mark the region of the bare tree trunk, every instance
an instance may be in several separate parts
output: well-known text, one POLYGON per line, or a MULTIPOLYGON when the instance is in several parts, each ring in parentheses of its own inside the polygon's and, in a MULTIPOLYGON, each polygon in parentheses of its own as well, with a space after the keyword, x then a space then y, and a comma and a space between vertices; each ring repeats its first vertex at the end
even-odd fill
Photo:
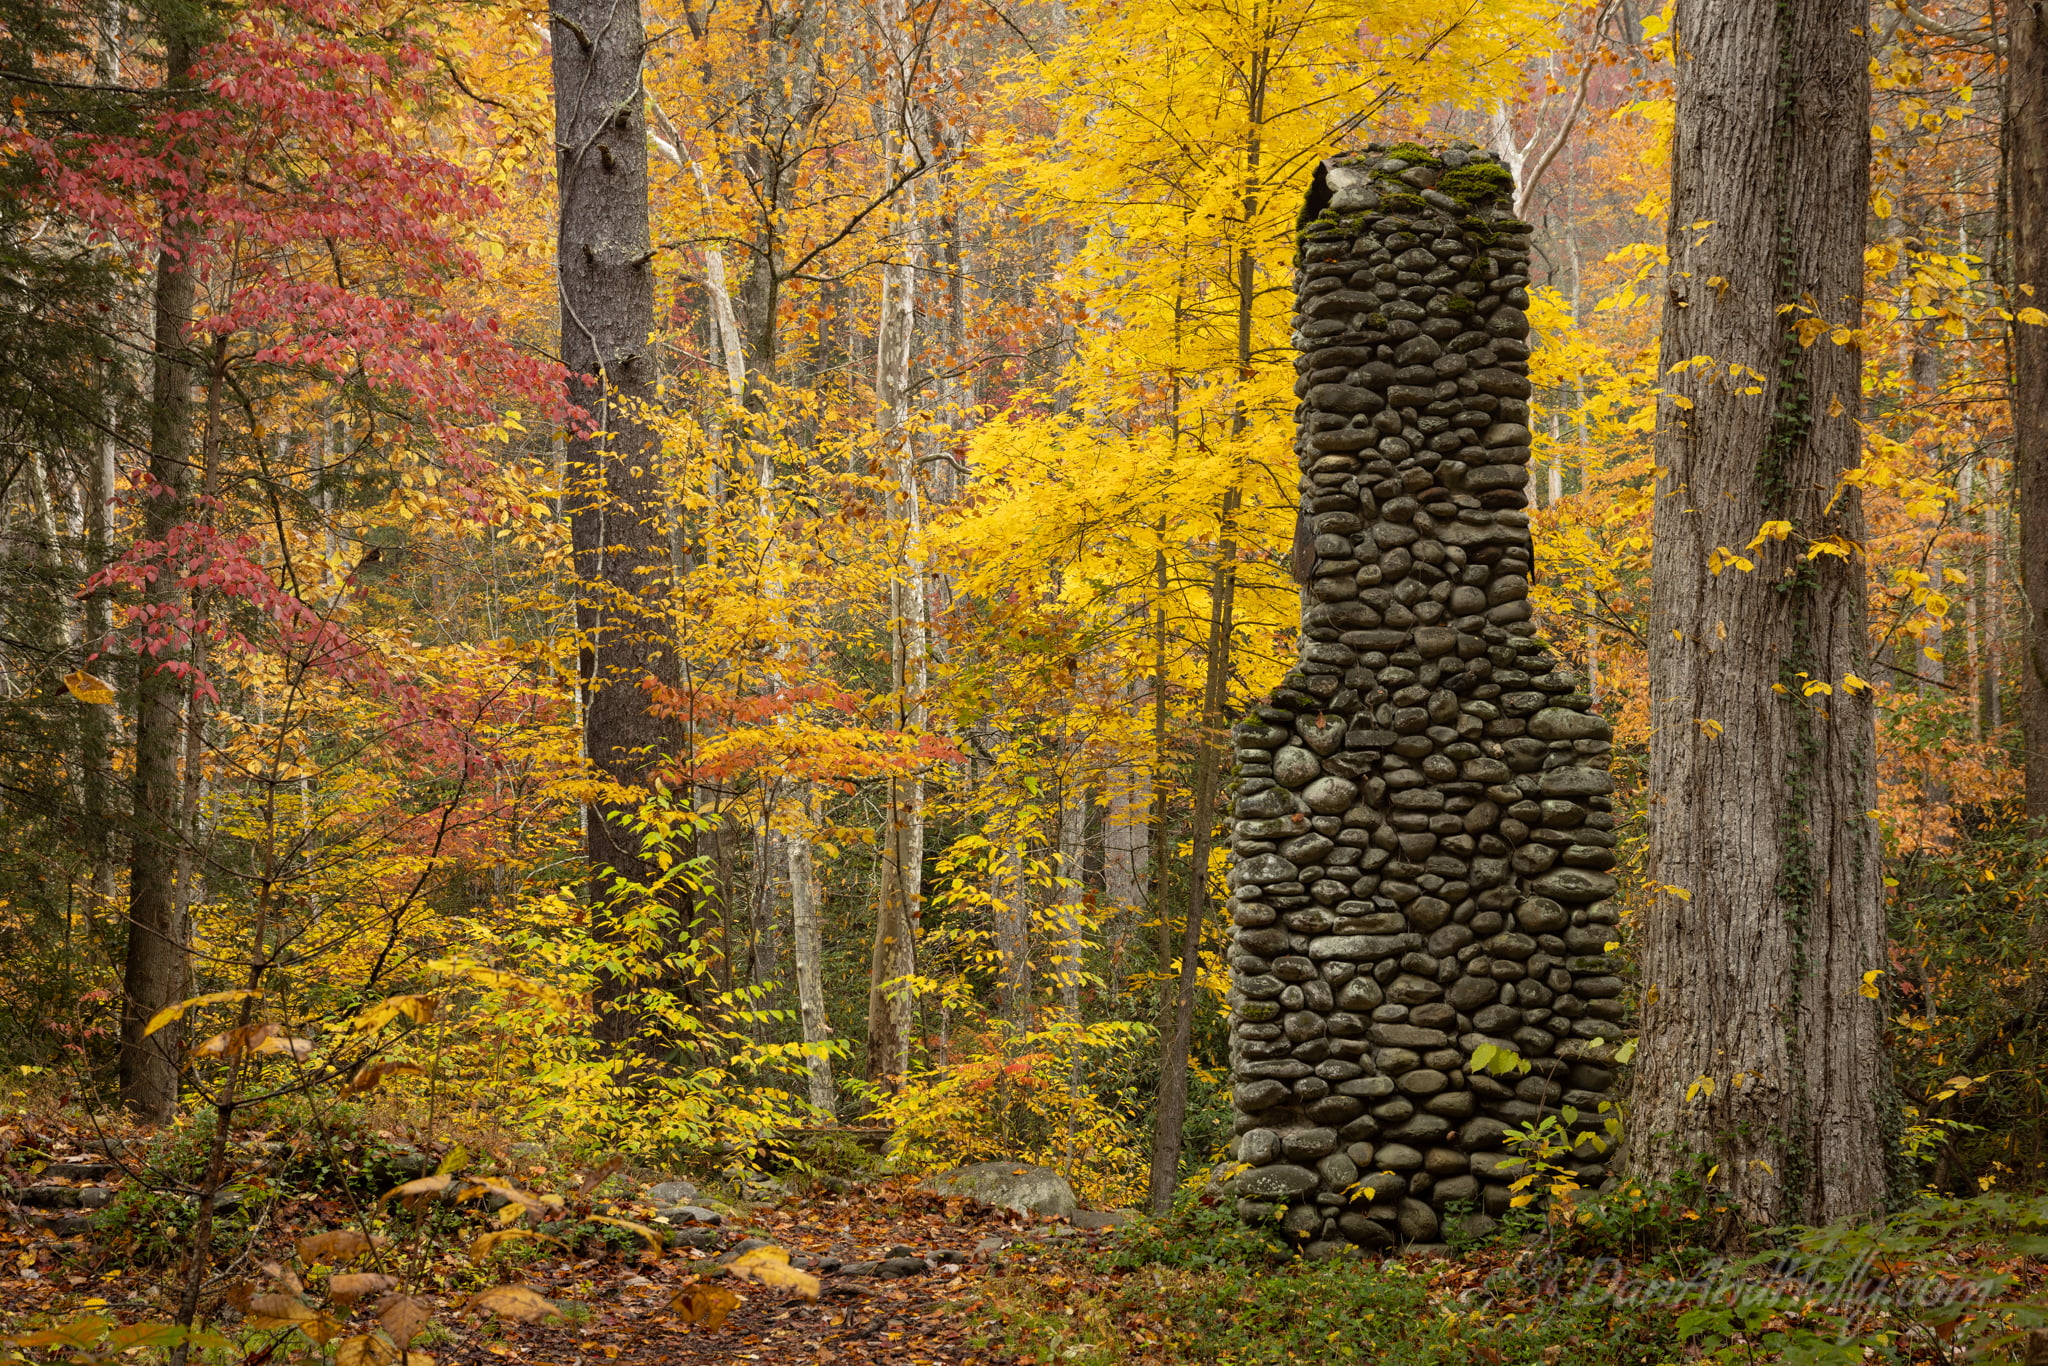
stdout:
MULTIPOLYGON (((1150 857, 1153 786, 1147 766, 1132 762, 1109 791, 1103 828, 1103 899, 1113 914, 1144 905, 1147 867, 1150 857)), ((1141 683, 1126 693, 1134 712, 1142 712, 1150 700, 1148 687, 1141 683)))
MULTIPOLYGON (((2023 600, 2020 695, 2026 815, 2035 828, 2048 830, 2048 326, 2015 322, 2010 335, 2012 376, 2011 404, 2018 517, 2018 571, 2023 600)), ((2042 0, 2010 0, 2005 124, 2014 277, 2021 295, 2010 303, 2015 313, 2025 306, 2048 311, 2048 5, 2042 0)))
MULTIPOLYGON (((925 725, 929 666, 922 500, 910 423, 917 281, 923 251, 915 198, 906 191, 903 218, 909 229, 898 261, 883 268, 875 386, 888 468, 897 488, 890 512, 899 546, 897 568, 890 584, 892 677, 899 728, 915 732, 925 725)), ((882 891, 871 965, 868 1074, 871 1080, 907 1076, 914 1001, 905 981, 915 969, 915 943, 921 903, 924 832, 924 784, 914 773, 890 780, 887 793, 882 891)), ((898 53, 899 99, 882 134, 890 154, 883 159, 884 176, 894 176, 899 164, 921 156, 910 135, 909 75, 898 53)), ((892 23, 891 6, 884 5, 884 21, 892 23)))
MULTIPOLYGON (((175 1024, 145 1039, 143 1031, 153 1014, 176 1000, 187 974, 188 947, 176 921, 180 788, 179 755, 189 677, 167 666, 184 661, 165 639, 163 653, 145 653, 138 666, 128 927, 124 975, 119 1091, 124 1102, 142 1118, 162 1121, 177 1108, 180 1034, 175 1024)), ((192 453, 192 359, 187 335, 197 297, 193 253, 199 241, 196 226, 179 217, 165 222, 165 244, 158 254, 154 304, 149 470, 154 495, 143 501, 143 537, 159 544, 190 513, 192 453)), ((174 23, 165 32, 166 87, 181 97, 192 88, 190 70, 195 54, 190 36, 174 23)), ((182 618, 187 603, 182 574, 164 571, 145 586, 143 603, 153 612, 182 618)))
POLYGON ((1234 623, 1235 545, 1232 529, 1240 494, 1234 489, 1225 495, 1220 518, 1221 540, 1211 578, 1211 611, 1205 648, 1205 679, 1202 717, 1196 739, 1194 787, 1190 816, 1192 849, 1174 1009, 1161 1039, 1161 1077, 1148 1182, 1148 1207, 1156 1214, 1168 1211, 1178 1184, 1187 1097, 1193 1008, 1202 926, 1210 900, 1210 859, 1222 773, 1227 760, 1220 740, 1228 678, 1228 656, 1234 623))
MULTIPOLYGON (((577 578, 585 757, 595 770, 630 791, 639 790, 665 736, 641 688, 661 657, 667 557, 656 522, 665 501, 658 477, 658 441, 647 421, 659 374, 653 345, 653 276, 648 214, 647 143, 641 74, 645 40, 639 0, 563 0, 550 12, 559 206, 557 263, 563 359, 571 373, 571 396, 590 416, 568 436, 566 460, 572 543, 577 578)), ((638 840, 623 822, 632 809, 629 799, 591 804, 585 812, 586 854, 592 864, 644 880, 649 876, 638 840)), ((630 987, 614 979, 598 987, 599 1036, 619 1044, 638 1031, 637 1019, 613 1005, 630 987)))
POLYGON ((1030 933, 1031 917, 1029 890, 1023 872, 1022 831, 1014 831, 1008 836, 1009 846, 1003 861, 1002 885, 998 888, 993 907, 995 939, 998 961, 998 1002, 1000 1014, 1019 1031, 1031 1027, 1030 933))
POLYGON ((1056 840, 1058 885, 1055 893, 1060 937, 1059 957, 1056 972, 1062 1012, 1069 1024, 1081 1021, 1081 990, 1086 943, 1082 912, 1085 897, 1084 868, 1087 811, 1081 786, 1068 780, 1062 783, 1063 797, 1058 810, 1056 840))
POLYGON ((1641 921, 1644 1012, 1628 1154, 1638 1174, 1651 1180, 1718 1166, 1716 1185, 1747 1220, 1827 1222, 1869 1214, 1884 1200, 1886 1078, 1879 1003, 1863 996, 1864 974, 1886 967, 1882 875, 1874 822, 1875 739, 1870 699, 1848 680, 1868 670, 1860 501, 1837 478, 1859 462, 1860 353, 1828 339, 1827 328, 1861 324, 1863 228, 1868 174, 1868 85, 1864 5, 1833 0, 1681 0, 1674 34, 1680 57, 1662 368, 1702 354, 1764 375, 1761 397, 1713 381, 1709 368, 1674 373, 1660 413, 1650 656, 1652 715, 1650 878, 1661 890, 1641 921), (1708 568, 1718 547, 1744 548, 1772 520, 1791 523, 1791 535, 1754 548, 1756 572, 1708 568), (1803 346, 1798 325, 1812 318, 1824 327, 1803 346), (1850 552, 1809 554, 1820 543, 1850 552))
POLYGON ((831 1037, 823 983, 822 895, 815 867, 813 845, 808 838, 790 838, 786 844, 792 915, 792 932, 801 1034, 807 1049, 805 1057, 809 1103, 828 1117, 836 1112, 837 1096, 831 1059, 822 1050, 831 1037))

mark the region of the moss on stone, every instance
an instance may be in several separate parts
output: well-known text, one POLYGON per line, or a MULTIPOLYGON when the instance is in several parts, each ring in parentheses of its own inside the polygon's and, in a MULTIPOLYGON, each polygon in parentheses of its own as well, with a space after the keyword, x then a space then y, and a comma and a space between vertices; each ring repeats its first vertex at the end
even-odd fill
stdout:
POLYGON ((1401 159, 1415 165, 1434 167, 1441 167, 1441 162, 1434 154, 1418 144, 1410 142, 1396 143, 1388 148, 1386 155, 1391 158, 1401 159))
POLYGON ((1383 196, 1381 210, 1386 213, 1405 212, 1418 212, 1426 209, 1426 203, 1420 195, 1409 193, 1397 193, 1383 196))
POLYGON ((1445 303, 1446 311, 1455 316, 1469 315, 1475 311, 1475 305, 1471 300, 1464 297, 1455 295, 1448 298, 1445 303))
POLYGON ((1480 162, 1447 170, 1439 180, 1436 189, 1468 207, 1484 200, 1506 196, 1512 191, 1512 177, 1509 171, 1498 163, 1480 162))

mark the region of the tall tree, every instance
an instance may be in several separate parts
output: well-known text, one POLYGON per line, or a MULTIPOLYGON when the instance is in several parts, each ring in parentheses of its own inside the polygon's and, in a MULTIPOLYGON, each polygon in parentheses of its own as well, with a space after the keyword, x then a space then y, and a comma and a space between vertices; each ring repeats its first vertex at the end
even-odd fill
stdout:
MULTIPOLYGON (((618 787, 585 810, 585 848, 592 865, 634 875, 641 871, 641 847, 627 825, 632 791, 641 787, 665 736, 640 685, 662 666, 668 554, 659 525, 662 504, 651 415, 659 369, 653 347, 654 278, 649 226, 648 153, 642 82, 645 34, 638 0, 565 0, 551 11, 558 197, 557 267, 560 296, 562 357, 571 373, 570 396, 589 416, 567 437, 566 474, 578 595, 584 749, 591 766, 618 787)), ((617 1041, 634 1028, 627 1012, 606 1011, 599 1030, 617 1041)), ((626 984, 612 981, 603 990, 615 996, 626 984)))
MULTIPOLYGON (((132 792, 134 826, 131 844, 128 928, 125 952, 119 1089, 123 1101, 141 1117, 166 1120, 177 1104, 176 1028, 146 1038, 144 1032, 153 1014, 180 997, 187 973, 188 938, 178 902, 183 796, 179 760, 193 679, 184 664, 198 637, 180 629, 188 591, 180 574, 160 573, 147 582, 144 609, 167 623, 138 669, 132 792)), ((148 467, 149 498, 144 502, 144 540, 163 545, 189 516, 194 462, 191 329, 197 292, 201 227, 173 194, 167 200, 154 284, 148 467)), ((163 34, 166 94, 182 105, 195 97, 191 70, 197 45, 181 6, 166 8, 163 34)), ((192 149, 185 146, 172 153, 183 161, 192 149)))
POLYGON ((1862 505, 1840 476, 1859 463, 1863 235, 1869 156, 1866 6, 1856 0, 1679 0, 1675 29, 1677 101, 1661 363, 1669 389, 1660 409, 1650 641, 1652 717, 1650 876, 1659 894, 1641 923, 1644 1008, 1630 1154, 1645 1178, 1718 1167, 1716 1184, 1747 1219, 1831 1221, 1874 1211, 1887 1187, 1882 1115, 1887 1089, 1873 972, 1885 966, 1882 871, 1875 822, 1875 735, 1869 702, 1862 505))
MULTIPOLYGON (((2024 754, 2024 791, 2027 820, 2048 831, 2048 326, 2023 320, 2013 325, 2011 338, 2013 455, 2017 484, 2021 585, 2024 601, 2020 709, 2024 754)), ((2013 275, 2023 297, 2013 301, 2015 313, 2029 308, 2048 311, 2048 6, 2041 0, 2015 0, 2010 10, 2005 125, 2013 275)))

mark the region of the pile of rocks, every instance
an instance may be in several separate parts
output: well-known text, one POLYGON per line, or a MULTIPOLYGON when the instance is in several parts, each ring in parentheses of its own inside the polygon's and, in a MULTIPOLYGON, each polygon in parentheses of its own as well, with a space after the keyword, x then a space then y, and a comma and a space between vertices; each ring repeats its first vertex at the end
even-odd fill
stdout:
MULTIPOLYGON (((1528 226, 1511 217, 1511 177, 1491 154, 1463 144, 1433 153, 1404 144, 1324 163, 1303 216, 1297 277, 1302 515, 1294 563, 1304 586, 1300 661, 1268 701, 1237 726, 1231 1010, 1239 1211, 1325 1249, 1436 1241, 1451 1213, 1480 1229, 1507 1207, 1515 1171, 1504 1132, 1570 1105, 1596 1131, 1625 1033, 1624 983, 1607 951, 1616 921, 1609 726, 1535 633, 1528 599, 1534 558, 1528 528, 1528 226), (1529 1066, 1495 1076, 1468 1066, 1481 1044, 1518 1055, 1529 1066)), ((1597 1185, 1606 1175, 1598 1143, 1577 1149, 1579 1180, 1597 1185)))

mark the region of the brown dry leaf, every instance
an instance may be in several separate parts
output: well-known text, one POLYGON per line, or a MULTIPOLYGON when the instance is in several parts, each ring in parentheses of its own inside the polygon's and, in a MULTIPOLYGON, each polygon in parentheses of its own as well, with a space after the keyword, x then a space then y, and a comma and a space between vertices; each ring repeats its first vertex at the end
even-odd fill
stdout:
POLYGON ((304 1294, 304 1286, 296 1272, 274 1261, 267 1261, 260 1264, 258 1269, 280 1285, 282 1289, 292 1295, 298 1296, 304 1294))
POLYGON ((249 1311, 249 1306, 255 1293, 253 1287, 246 1282, 236 1282, 228 1287, 223 1293, 223 1302, 245 1314, 249 1311))
POLYGON ((380 1299, 374 1307, 380 1325, 400 1347, 405 1347, 417 1333, 431 1321, 433 1313, 432 1303, 423 1298, 393 1293, 380 1299))
POLYGON ((585 1175, 579 1183, 575 1192, 578 1197, 586 1196, 596 1189, 602 1182, 625 1165, 625 1158, 615 1154, 605 1160, 602 1164, 585 1175))
POLYGON ((366 1334, 349 1338, 340 1343, 335 1351, 335 1366, 386 1366, 396 1360, 397 1352, 390 1346, 375 1336, 366 1334))
POLYGON ((299 1325, 301 1332, 312 1341, 322 1346, 341 1335, 345 1330, 343 1325, 334 1319, 323 1314, 316 1317, 312 1322, 299 1325))
POLYGON ((202 1042, 192 1050, 192 1056, 200 1058, 219 1058, 250 1052, 282 1032, 282 1027, 274 1023, 258 1023, 226 1031, 202 1042))
POLYGON ((256 1055, 285 1055, 296 1061, 304 1062, 312 1055, 315 1045, 308 1039, 275 1035, 265 1039, 249 1050, 256 1055))
POLYGON ((468 1309, 487 1310, 500 1316, 527 1322, 537 1321, 559 1312, 552 1302, 530 1289, 518 1286, 496 1286, 477 1292, 468 1301, 468 1309))
POLYGON ((637 1234, 647 1243, 649 1251, 658 1257, 664 1246, 663 1240, 659 1234, 643 1224, 610 1216, 588 1215, 587 1221, 624 1228, 637 1234))
POLYGON ((295 1245, 299 1257, 308 1265, 340 1265, 361 1255, 375 1245, 370 1238, 355 1230, 337 1230, 299 1239, 295 1245))
POLYGON ((786 1249, 771 1245, 750 1250, 728 1266, 729 1273, 741 1279, 754 1281, 772 1289, 782 1290, 804 1299, 815 1300, 819 1297, 821 1286, 820 1278, 789 1265, 790 1254, 786 1249))
MULTIPOLYGON (((539 1212, 544 1206, 539 1199, 501 1179, 492 1177, 471 1178, 473 1185, 484 1191, 501 1195, 530 1212, 539 1212)), ((474 1198, 473 1191, 470 1198, 474 1198)))
POLYGON ((249 1296, 242 1308, 250 1326, 259 1329, 289 1328, 313 1321, 317 1316, 314 1310, 297 1297, 284 1294, 271 1293, 249 1296))
POLYGON ((441 1192, 457 1179, 451 1174, 442 1173, 413 1179, 387 1192, 380 1199, 380 1203, 397 1198, 404 1198, 441 1192))
POLYGON ((558 1238, 533 1230, 523 1229, 508 1229, 483 1234, 472 1242, 467 1251, 471 1260, 480 1260, 502 1243, 522 1239, 534 1239, 552 1243, 559 1247, 566 1247, 558 1238))
POLYGON ((340 1089, 338 1095, 347 1096, 369 1092, 390 1078, 406 1075, 425 1075, 424 1069, 418 1065, 406 1062, 380 1062, 365 1065, 358 1070, 347 1084, 340 1089))
POLYGON ((350 1305, 367 1295, 377 1294, 394 1289, 398 1283, 396 1278, 387 1274, 360 1273, 330 1277, 327 1288, 330 1299, 340 1305, 350 1305))
POLYGON ((400 1366, 435 1366, 435 1358, 429 1354, 409 1351, 404 1354, 404 1359, 400 1366))
POLYGON ((670 1301, 668 1306, 684 1323, 701 1324, 711 1331, 720 1330, 729 1314, 741 1303, 740 1296, 725 1287, 703 1284, 693 1284, 683 1287, 670 1301))

